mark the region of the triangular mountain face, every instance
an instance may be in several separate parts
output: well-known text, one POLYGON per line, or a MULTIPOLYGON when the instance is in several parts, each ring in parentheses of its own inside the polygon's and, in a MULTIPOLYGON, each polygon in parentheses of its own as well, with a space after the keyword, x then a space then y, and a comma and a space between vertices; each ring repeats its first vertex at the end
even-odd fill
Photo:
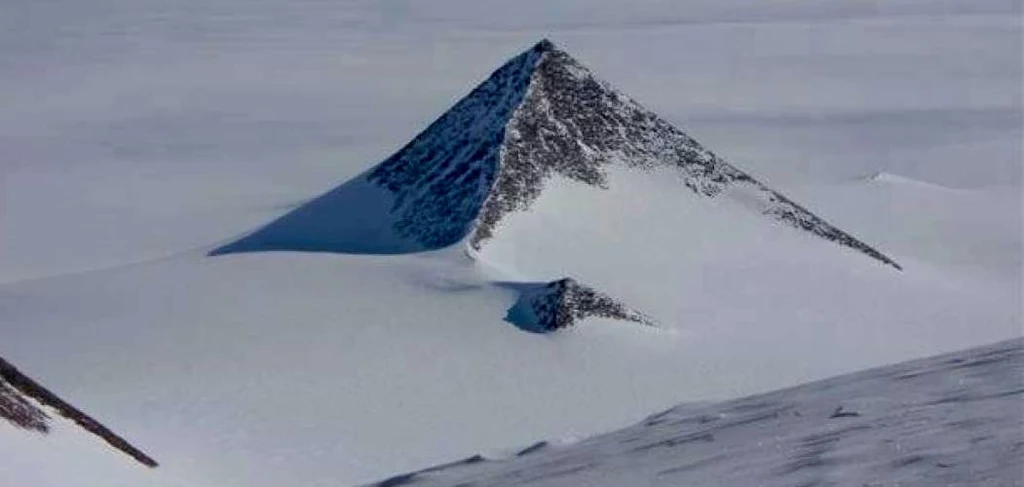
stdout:
POLYGON ((620 168, 641 172, 670 171, 699 198, 714 198, 731 189, 743 193, 744 206, 753 207, 766 217, 853 249, 899 270, 900 266, 887 256, 827 222, 716 156, 678 129, 592 75, 589 70, 546 39, 505 64, 393 156, 361 176, 299 208, 246 237, 215 250, 214 254, 267 250, 308 250, 350 253, 405 253, 446 247, 465 240, 470 248, 478 251, 493 239, 510 214, 529 210, 555 176, 605 190, 609 187, 608 170, 620 168))
POLYGON ((217 249, 212 254, 274 250, 320 251, 347 253, 392 254, 438 249, 452 245, 471 233, 498 173, 505 144, 505 128, 529 91, 532 75, 543 51, 535 47, 509 61, 403 148, 370 171, 315 199, 251 234, 217 249))

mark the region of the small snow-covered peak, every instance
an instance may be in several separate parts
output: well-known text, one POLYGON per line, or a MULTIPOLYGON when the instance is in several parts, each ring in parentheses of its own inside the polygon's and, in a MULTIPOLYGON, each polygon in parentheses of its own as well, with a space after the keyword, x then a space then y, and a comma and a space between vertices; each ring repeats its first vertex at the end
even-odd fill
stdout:
POLYGON ((896 185, 904 185, 943 190, 948 190, 952 189, 945 186, 897 174, 881 171, 865 177, 864 180, 869 182, 876 183, 896 185))
POLYGON ((520 291, 520 297, 509 311, 507 320, 524 330, 539 333, 546 333, 569 327, 587 318, 597 317, 636 323, 652 327, 655 323, 644 314, 630 308, 611 297, 579 282, 572 278, 567 277, 546 283, 520 284, 510 285, 520 291))

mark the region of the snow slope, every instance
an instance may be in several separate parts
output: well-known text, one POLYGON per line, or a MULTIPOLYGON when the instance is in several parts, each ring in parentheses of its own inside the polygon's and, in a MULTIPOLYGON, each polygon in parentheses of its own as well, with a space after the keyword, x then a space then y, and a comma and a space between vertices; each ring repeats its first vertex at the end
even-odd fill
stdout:
POLYGON ((1018 339, 941 356, 902 363, 765 394, 705 406, 682 405, 651 416, 636 425, 566 446, 541 441, 506 458, 473 457, 418 472, 396 476, 373 485, 395 487, 402 485, 572 486, 669 485, 922 485, 1007 486, 1024 484, 1024 341, 1018 339))
POLYGON ((750 10, 715 1, 680 7, 664 2, 617 4, 567 3, 403 2, 185 2, 105 0, 97 5, 14 0, 0 14, 0 130, 3 195, 0 237, 0 354, 158 460, 157 470, 143 469, 88 437, 0 429, 0 485, 331 485, 362 482, 468 455, 480 449, 607 431, 683 401, 734 397, 899 360, 1003 339, 1020 334, 1019 82, 1017 5, 987 0, 947 8, 897 1, 870 12, 851 12, 839 2, 794 2, 750 10), (771 225, 739 195, 695 206, 679 180, 612 168, 607 191, 556 177, 527 211, 511 214, 473 262, 459 248, 409 254, 376 219, 352 223, 366 239, 346 240, 346 226, 329 227, 340 243, 381 244, 351 255, 288 252, 206 255, 370 169, 463 95, 495 65, 548 34, 594 69, 708 145, 905 265, 903 273, 789 227, 771 225), (522 295, 507 282, 546 282, 570 276, 656 319, 658 328, 592 318, 555 335, 528 334, 505 320, 522 295), (929 192, 903 185, 848 183, 851 178, 880 169, 971 191, 929 192))

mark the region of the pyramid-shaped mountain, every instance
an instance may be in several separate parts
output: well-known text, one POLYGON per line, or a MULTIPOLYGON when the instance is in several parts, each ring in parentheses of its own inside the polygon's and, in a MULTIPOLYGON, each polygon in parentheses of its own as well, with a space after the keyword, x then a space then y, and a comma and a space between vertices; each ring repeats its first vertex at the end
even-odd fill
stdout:
POLYGON ((710 152, 680 130, 594 76, 586 67, 545 39, 506 63, 399 151, 369 171, 298 208, 257 231, 215 250, 214 254, 268 250, 295 250, 379 254, 402 253, 442 248, 464 241, 475 252, 498 234, 502 223, 512 213, 528 211, 552 178, 561 177, 598 189, 609 188, 608 170, 617 166, 639 171, 671 170, 697 198, 714 198, 728 190, 741 190, 764 217, 850 248, 898 269, 899 265, 884 254, 834 226, 710 152))

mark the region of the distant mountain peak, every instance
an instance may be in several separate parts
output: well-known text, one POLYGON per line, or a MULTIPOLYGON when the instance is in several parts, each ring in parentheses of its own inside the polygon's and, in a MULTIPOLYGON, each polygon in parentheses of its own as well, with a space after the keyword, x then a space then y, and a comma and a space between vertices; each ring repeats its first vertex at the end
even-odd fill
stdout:
POLYGON ((501 221, 512 212, 527 210, 544 189, 546 181, 556 175, 599 188, 607 188, 606 168, 614 164, 642 170, 671 169, 681 174, 684 185, 700 196, 715 197, 732 185, 753 188, 760 197, 763 213, 776 220, 859 251, 899 269, 892 259, 828 223, 719 158, 690 137, 592 74, 589 69, 545 38, 505 64, 410 143, 368 174, 369 180, 395 193, 396 231, 429 247, 447 246, 468 236, 471 248, 478 249, 494 236, 501 221))
POLYGON ((714 198, 732 190, 743 191, 745 205, 753 204, 767 218, 853 249, 898 269, 899 265, 881 252, 827 222, 718 157, 677 128, 596 77, 590 70, 545 38, 508 61, 397 152, 361 176, 312 201, 251 234, 212 252, 216 254, 260 250, 302 250, 360 253, 401 253, 442 248, 464 240, 472 250, 479 250, 500 231, 501 224, 510 214, 529 210, 554 176, 574 181, 600 189, 610 188, 608 169, 617 166, 643 172, 667 171, 699 198, 714 198))

